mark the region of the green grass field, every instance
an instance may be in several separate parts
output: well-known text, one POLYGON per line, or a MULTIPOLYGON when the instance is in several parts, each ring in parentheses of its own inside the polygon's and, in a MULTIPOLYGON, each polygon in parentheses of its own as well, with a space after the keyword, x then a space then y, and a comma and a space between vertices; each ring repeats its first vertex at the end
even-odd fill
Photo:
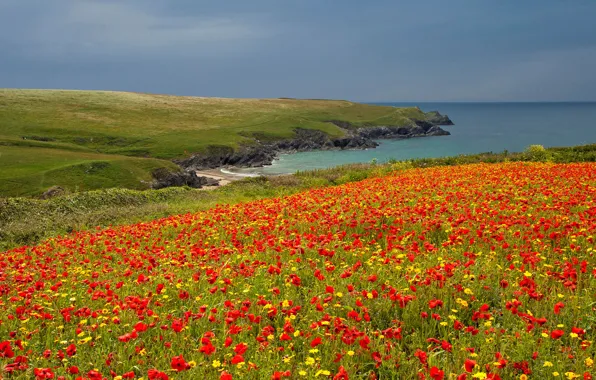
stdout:
POLYGON ((316 129, 333 136, 341 136, 344 132, 327 120, 343 120, 358 125, 407 125, 412 123, 411 118, 424 119, 424 113, 416 108, 398 108, 362 104, 346 101, 279 99, 238 99, 187 97, 102 91, 32 90, 0 89, 0 196, 26 196, 37 195, 53 185, 59 185, 73 191, 115 187, 138 189, 146 188, 152 170, 158 167, 176 168, 169 160, 204 151, 210 146, 221 145, 235 147, 253 142, 252 136, 268 139, 292 138, 295 128, 316 129))
POLYGON ((544 149, 539 146, 532 146, 522 153, 488 153, 438 158, 417 159, 380 164, 354 164, 325 169, 301 172, 283 176, 248 178, 208 192, 184 187, 168 188, 157 190, 102 189, 93 191, 74 193, 45 200, 30 198, 0 198, 0 250, 37 243, 46 238, 63 234, 71 231, 92 229, 96 227, 144 222, 173 215, 200 211, 224 204, 231 204, 265 198, 286 196, 310 189, 344 184, 382 176, 406 169, 486 163, 500 163, 512 161, 528 161, 561 163, 582 162, 596 162, 596 144, 592 145, 544 149))

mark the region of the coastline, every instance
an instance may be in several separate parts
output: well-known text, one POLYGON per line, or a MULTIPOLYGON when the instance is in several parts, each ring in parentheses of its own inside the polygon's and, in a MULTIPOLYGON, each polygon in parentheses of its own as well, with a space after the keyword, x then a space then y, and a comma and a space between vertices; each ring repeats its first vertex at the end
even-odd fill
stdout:
POLYGON ((231 167, 245 168, 269 165, 282 153, 289 153, 322 150, 346 150, 376 148, 379 144, 374 140, 385 139, 406 139, 420 137, 451 135, 439 126, 454 124, 447 116, 434 111, 427 114, 427 120, 411 120, 412 124, 403 126, 368 125, 364 126, 357 126, 345 121, 329 120, 328 122, 334 124, 345 132, 344 137, 332 137, 318 130, 295 128, 295 138, 275 141, 263 141, 255 138, 254 144, 241 146, 237 149, 225 146, 211 146, 205 151, 174 162, 186 170, 204 170, 231 167))
POLYGON ((412 124, 403 126, 369 125, 357 126, 348 122, 339 120, 330 120, 326 121, 345 131, 345 137, 333 138, 321 131, 298 128, 294 130, 295 138, 270 142, 261 141, 255 137, 255 144, 242 147, 236 150, 230 147, 213 146, 205 152, 182 160, 174 160, 175 163, 196 178, 200 178, 202 189, 213 189, 249 177, 258 177, 264 175, 255 173, 235 173, 229 169, 236 168, 256 168, 270 165, 282 154, 287 154, 310 151, 331 150, 366 150, 370 148, 375 148, 380 144, 375 140, 398 139, 406 139, 422 137, 451 135, 439 126, 454 125, 447 115, 442 115, 437 111, 426 112, 426 120, 411 119, 412 124))
MULTIPOLYGON (((283 155, 290 155, 298 153, 325 151, 357 151, 375 149, 382 144, 383 141, 398 140, 402 140, 405 138, 382 138, 375 141, 375 146, 364 148, 353 147, 355 148, 334 149, 324 148, 320 149, 300 150, 295 150, 275 151, 271 158, 271 162, 264 163, 260 165, 234 166, 230 165, 217 167, 209 169, 201 169, 191 170, 198 176, 208 178, 219 182, 219 186, 225 186, 232 182, 241 180, 247 178, 290 175, 295 172, 279 173, 267 173, 259 172, 257 169, 271 166, 273 162, 283 155), (255 172, 235 172, 241 169, 255 169, 255 172)), ((213 189, 218 187, 218 185, 208 185, 202 188, 208 190, 213 189)), ((408 137, 404 139, 424 137, 422 136, 408 137)))
POLYGON ((202 177, 206 177, 217 181, 217 185, 209 186, 205 186, 201 188, 207 190, 216 188, 220 186, 224 186, 234 181, 241 179, 242 178, 229 174, 225 173, 220 170, 223 168, 214 168, 216 169, 195 170, 196 175, 202 177))
POLYGON ((218 184, 205 186, 201 187, 201 189, 208 190, 212 190, 218 187, 227 185, 235 181, 241 180, 245 178, 261 176, 256 174, 250 174, 234 173, 228 170, 230 168, 223 167, 218 168, 208 169, 194 170, 195 174, 200 177, 205 177, 214 180, 218 184))

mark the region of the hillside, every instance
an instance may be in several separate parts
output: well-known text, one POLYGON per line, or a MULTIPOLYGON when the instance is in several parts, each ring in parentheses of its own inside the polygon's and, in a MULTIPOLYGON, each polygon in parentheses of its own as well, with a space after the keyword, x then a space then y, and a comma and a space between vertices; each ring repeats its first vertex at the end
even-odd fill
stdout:
POLYGON ((15 379, 71 377, 141 379, 297 379, 504 379, 593 378, 596 268, 594 254, 596 164, 592 163, 555 164, 549 163, 508 162, 428 168, 399 169, 377 178, 246 203, 222 204, 203 212, 187 213, 142 223, 78 232, 0 253, 0 335, 0 366, 15 379))
POLYGON ((227 147, 236 150, 239 146, 255 144, 255 136, 262 142, 293 138, 296 128, 323 132, 327 136, 340 137, 346 134, 345 130, 327 121, 338 120, 356 126, 407 126, 413 124, 413 119, 425 120, 428 116, 416 108, 399 108, 361 104, 347 101, 279 99, 238 99, 187 97, 104 91, 30 90, 0 89, 0 196, 36 195, 53 185, 61 185, 72 191, 117 186, 139 189, 146 188, 152 170, 158 167, 176 168, 169 160, 185 158, 191 154, 205 152, 214 147, 227 147), (62 175, 71 171, 85 175, 62 175))

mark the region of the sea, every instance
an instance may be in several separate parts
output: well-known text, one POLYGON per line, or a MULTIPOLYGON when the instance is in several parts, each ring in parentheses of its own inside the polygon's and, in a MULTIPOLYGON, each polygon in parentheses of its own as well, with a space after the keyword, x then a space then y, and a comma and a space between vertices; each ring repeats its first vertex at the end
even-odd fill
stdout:
POLYGON ((579 145, 596 143, 596 102, 503 103, 371 103, 399 107, 419 106, 424 112, 436 110, 449 116, 455 125, 441 127, 449 131, 452 135, 395 140, 377 140, 380 144, 377 148, 364 150, 318 151, 283 154, 269 166, 258 168, 250 168, 231 170, 235 174, 247 176, 285 174, 303 170, 331 167, 344 164, 376 161, 380 163, 393 159, 400 160, 429 157, 438 157, 487 152, 521 152, 530 145, 539 144, 546 147, 579 145))

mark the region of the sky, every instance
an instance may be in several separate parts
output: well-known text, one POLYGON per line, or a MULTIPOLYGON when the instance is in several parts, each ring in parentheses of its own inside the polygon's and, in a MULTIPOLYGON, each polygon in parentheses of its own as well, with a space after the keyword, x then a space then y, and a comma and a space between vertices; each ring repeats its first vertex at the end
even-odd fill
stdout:
POLYGON ((369 101, 596 101, 596 1, 592 0, 365 0, 0 0, 0 87, 111 90, 199 96, 328 98, 369 101))

